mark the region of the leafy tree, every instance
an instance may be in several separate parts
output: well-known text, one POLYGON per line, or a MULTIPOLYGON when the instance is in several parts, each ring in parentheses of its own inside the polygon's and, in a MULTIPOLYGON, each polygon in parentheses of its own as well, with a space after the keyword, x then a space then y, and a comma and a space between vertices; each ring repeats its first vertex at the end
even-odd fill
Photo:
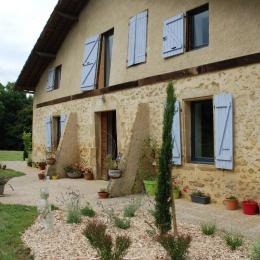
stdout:
POLYGON ((22 150, 23 148, 22 134, 24 131, 31 132, 32 118, 32 109, 33 97, 29 96, 22 92, 18 92, 14 90, 14 83, 9 82, 4 87, 0 82, 0 137, 1 135, 0 149, 11 150, 22 150))
POLYGON ((171 205, 173 197, 172 195, 171 172, 170 166, 172 163, 172 126, 175 107, 176 98, 174 94, 173 82, 169 82, 167 89, 167 100, 164 111, 163 127, 162 146, 160 154, 159 163, 158 189, 155 198, 156 202, 155 207, 155 218, 156 224, 162 234, 165 233, 171 229, 171 205))

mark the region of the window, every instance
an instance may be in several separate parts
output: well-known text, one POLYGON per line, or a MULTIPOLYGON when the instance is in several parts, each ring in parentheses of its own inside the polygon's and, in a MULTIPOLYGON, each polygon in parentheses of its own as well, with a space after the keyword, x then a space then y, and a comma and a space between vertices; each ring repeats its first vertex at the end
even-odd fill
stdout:
POLYGON ((139 13, 135 16, 132 17, 129 21, 128 45, 128 52, 127 65, 128 67, 137 64, 143 63, 146 61, 147 33, 148 11, 146 10, 144 11, 139 13))
POLYGON ((191 102, 191 160, 193 162, 214 162, 214 142, 213 119, 213 107, 212 100, 204 100, 202 101, 195 101, 191 102))
POLYGON ((54 68, 49 69, 48 74, 48 78, 47 91, 51 91, 59 88, 60 87, 61 73, 61 68, 62 66, 60 65, 54 68))
POLYGON ((54 85, 53 89, 58 89, 60 87, 61 73, 61 65, 60 65, 55 68, 54 85))
POLYGON ((208 4, 203 6, 187 12, 187 51, 207 46, 209 42, 209 19, 208 4))

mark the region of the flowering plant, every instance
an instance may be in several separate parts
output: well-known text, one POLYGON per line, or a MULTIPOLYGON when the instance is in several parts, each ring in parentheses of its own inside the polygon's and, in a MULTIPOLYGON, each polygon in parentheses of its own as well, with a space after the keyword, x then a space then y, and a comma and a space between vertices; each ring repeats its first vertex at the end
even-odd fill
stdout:
POLYGON ((207 196, 199 189, 196 190, 191 193, 191 195, 196 196, 207 196))
POLYGON ((73 172, 78 173, 82 173, 81 169, 80 168, 79 164, 75 163, 76 164, 67 165, 69 166, 64 167, 64 171, 67 173, 71 173, 73 172))
POLYGON ((174 179, 172 182, 172 190, 175 191, 180 191, 180 188, 176 180, 174 179))

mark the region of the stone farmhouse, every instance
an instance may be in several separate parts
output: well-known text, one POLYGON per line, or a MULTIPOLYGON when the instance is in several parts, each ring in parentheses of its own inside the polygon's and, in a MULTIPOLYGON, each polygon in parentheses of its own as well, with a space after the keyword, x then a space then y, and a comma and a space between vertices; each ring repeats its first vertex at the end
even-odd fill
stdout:
POLYGON ((212 201, 221 202, 226 195, 235 194, 239 199, 248 198, 260 199, 260 38, 259 34, 260 22, 260 0, 192 0, 186 1, 168 0, 59 0, 25 64, 16 83, 16 90, 34 93, 33 126, 33 161, 39 161, 45 158, 45 149, 57 148, 55 170, 60 177, 64 176, 63 167, 68 164, 85 161, 93 168, 96 179, 108 179, 104 163, 107 154, 115 155, 120 152, 126 160, 126 170, 123 177, 116 182, 116 196, 131 193, 136 173, 140 145, 144 139, 149 136, 161 142, 163 111, 166 95, 166 88, 169 81, 173 81, 177 98, 176 111, 173 122, 173 171, 182 187, 190 191, 198 188, 211 195, 212 201))

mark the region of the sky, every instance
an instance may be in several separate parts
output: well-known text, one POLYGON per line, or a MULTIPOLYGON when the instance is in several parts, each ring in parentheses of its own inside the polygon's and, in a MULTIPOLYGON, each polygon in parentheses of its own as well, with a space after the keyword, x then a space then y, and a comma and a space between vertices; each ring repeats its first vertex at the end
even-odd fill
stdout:
POLYGON ((39 36, 58 0, 0 0, 0 73, 0 81, 4 86, 8 81, 12 82, 16 81, 22 68, 39 36))

